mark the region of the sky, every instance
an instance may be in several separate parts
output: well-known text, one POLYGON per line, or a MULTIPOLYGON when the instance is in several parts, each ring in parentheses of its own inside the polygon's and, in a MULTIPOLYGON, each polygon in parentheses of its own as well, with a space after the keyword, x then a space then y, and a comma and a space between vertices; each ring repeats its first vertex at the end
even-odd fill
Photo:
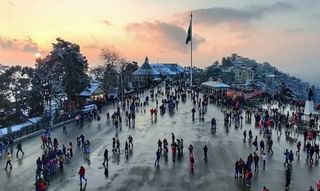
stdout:
POLYGON ((257 60, 259 62, 268 62, 277 67, 282 71, 296 76, 315 84, 320 85, 320 22, 320 0, 270 0, 266 1, 254 0, 115 0, 0 0, 0 64, 34 66, 36 56, 44 56, 51 51, 53 43, 57 37, 79 44, 82 52, 88 59, 91 67, 101 64, 100 52, 103 47, 112 46, 121 53, 128 60, 137 61, 141 64, 147 55, 151 63, 164 62, 174 62, 185 66, 190 65, 190 46, 185 44, 186 33, 190 20, 190 12, 193 11, 193 65, 204 68, 224 56, 228 56, 234 53, 257 60))

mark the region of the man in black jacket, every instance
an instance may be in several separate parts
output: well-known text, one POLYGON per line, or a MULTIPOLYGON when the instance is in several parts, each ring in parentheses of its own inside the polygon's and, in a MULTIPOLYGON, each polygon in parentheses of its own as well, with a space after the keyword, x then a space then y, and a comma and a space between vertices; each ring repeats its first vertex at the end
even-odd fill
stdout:
POLYGON ((104 167, 106 162, 106 167, 108 167, 108 149, 105 149, 104 154, 104 158, 103 165, 104 167))

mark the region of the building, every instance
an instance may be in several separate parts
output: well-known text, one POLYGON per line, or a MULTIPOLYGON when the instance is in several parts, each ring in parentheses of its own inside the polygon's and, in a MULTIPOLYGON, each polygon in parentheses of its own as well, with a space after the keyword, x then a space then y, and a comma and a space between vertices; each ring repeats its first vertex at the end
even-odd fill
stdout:
POLYGON ((161 77, 173 77, 178 76, 178 75, 183 73, 184 71, 184 69, 176 63, 159 63, 155 64, 150 64, 153 69, 160 73, 161 77))
POLYGON ((234 76, 233 72, 229 70, 226 70, 222 72, 221 77, 222 82, 229 84, 235 83, 234 82, 234 76))
POLYGON ((3 128, 0 129, 0 138, 5 137, 11 137, 15 139, 23 136, 32 133, 41 129, 40 123, 41 121, 41 117, 32 117, 34 118, 30 118, 24 122, 20 124, 18 124, 3 128))
POLYGON ((101 83, 96 81, 92 81, 86 89, 82 91, 79 95, 80 101, 79 99, 81 105, 86 105, 90 103, 98 103, 100 104, 105 102, 105 95, 106 95, 104 91, 101 87, 101 83))
POLYGON ((232 71, 234 75, 234 83, 239 83, 237 84, 245 83, 254 79, 254 71, 250 68, 246 67, 242 67, 238 66, 239 67, 233 67, 232 71))
POLYGON ((229 85, 218 81, 209 81, 211 80, 201 83, 202 89, 203 87, 206 93, 211 93, 223 90, 225 91, 229 89, 230 87, 229 85))
POLYGON ((160 74, 157 70, 153 69, 149 63, 149 60, 147 56, 145 59, 145 61, 142 66, 137 69, 133 74, 136 85, 137 86, 139 87, 147 85, 147 84, 160 79, 160 74))
POLYGON ((176 63, 167 63, 163 64, 166 65, 171 71, 172 72, 176 74, 174 75, 178 75, 183 73, 184 72, 184 68, 179 65, 176 63))
POLYGON ((171 70, 166 64, 160 63, 158 64, 151 64, 151 67, 156 71, 160 73, 161 77, 165 77, 174 76, 176 75, 176 73, 172 71, 171 70))

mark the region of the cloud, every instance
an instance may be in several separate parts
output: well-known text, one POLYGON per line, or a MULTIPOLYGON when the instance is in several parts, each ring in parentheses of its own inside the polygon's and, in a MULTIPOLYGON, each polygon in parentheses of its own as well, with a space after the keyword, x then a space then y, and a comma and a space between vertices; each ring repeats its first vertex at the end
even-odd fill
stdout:
POLYGON ((24 40, 19 40, 14 38, 12 39, 4 38, 0 36, 0 48, 5 49, 19 50, 25 52, 33 53, 37 53, 40 52, 40 49, 37 43, 33 41, 34 40, 30 37, 28 37, 24 40))
MULTIPOLYGON (((224 24, 230 24, 235 23, 242 24, 246 24, 250 23, 255 20, 260 20, 264 18, 268 14, 284 12, 294 10, 295 6, 291 4, 282 2, 278 2, 273 4, 261 6, 262 5, 252 5, 248 7, 240 9, 225 7, 215 7, 204 9, 198 9, 191 11, 193 12, 195 24, 215 25, 224 24)), ((188 18, 190 13, 182 13, 177 16, 184 19, 188 18)))
POLYGON ((297 27, 295 28, 291 28, 286 30, 286 32, 293 34, 300 33, 301 33, 305 31, 303 28, 297 27))
MULTIPOLYGON (((146 41, 153 44, 158 46, 160 48, 168 50, 169 49, 173 49, 178 51, 184 53, 188 51, 188 46, 185 45, 186 35, 186 30, 172 23, 168 23, 159 21, 154 22, 132 23, 127 25, 126 29, 129 34, 133 34, 137 39, 141 40, 146 41)), ((196 49, 201 43, 206 42, 204 38, 194 33, 193 38, 193 48, 196 49)))
POLYGON ((22 49, 25 52, 37 53, 41 51, 40 50, 37 44, 38 43, 36 43, 29 37, 27 37, 27 41, 26 39, 22 44, 23 44, 22 49))
POLYGON ((111 22, 108 20, 103 20, 102 23, 107 26, 112 26, 111 22))
POLYGON ((4 49, 9 49, 13 48, 16 41, 16 39, 12 39, 12 40, 5 39, 0 36, 0 47, 4 49))

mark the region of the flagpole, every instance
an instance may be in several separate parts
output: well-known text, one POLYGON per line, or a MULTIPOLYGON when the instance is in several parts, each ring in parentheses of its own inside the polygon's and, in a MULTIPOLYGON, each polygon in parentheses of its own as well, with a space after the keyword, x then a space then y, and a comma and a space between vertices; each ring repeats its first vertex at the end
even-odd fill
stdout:
POLYGON ((193 67, 192 60, 193 60, 192 57, 192 11, 190 16, 191 18, 191 47, 190 45, 191 49, 191 63, 190 78, 190 90, 192 90, 192 72, 193 68, 192 65, 193 67))

